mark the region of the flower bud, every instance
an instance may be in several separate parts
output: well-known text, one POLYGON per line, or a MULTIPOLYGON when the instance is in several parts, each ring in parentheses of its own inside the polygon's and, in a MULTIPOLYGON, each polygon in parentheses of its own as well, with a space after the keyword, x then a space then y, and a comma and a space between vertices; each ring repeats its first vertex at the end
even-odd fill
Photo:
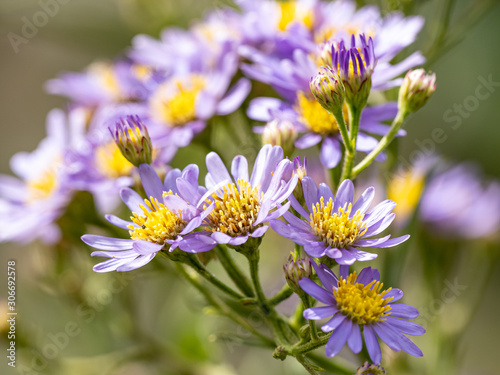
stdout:
POLYGON ((151 164, 152 160, 152 143, 147 129, 138 116, 128 116, 125 118, 121 118, 116 124, 114 129, 109 129, 114 140, 124 157, 137 168, 140 164, 151 164))
POLYGON ((303 164, 300 159, 300 157, 296 157, 293 161, 294 167, 294 171, 298 176, 298 182, 293 192, 294 197, 295 197, 300 204, 304 204, 304 195, 302 185, 302 180, 306 175, 307 177, 307 160, 305 156, 303 164))
POLYGON ((366 361, 363 366, 359 367, 355 375, 382 375, 386 374, 386 372, 384 368, 379 365, 371 364, 367 361, 366 361))
POLYGON ((292 253, 289 257, 288 261, 283 266, 284 271, 287 282, 290 287, 295 293, 299 293, 303 292, 298 283, 303 277, 311 278, 313 274, 312 266, 309 258, 296 258, 296 255, 292 253))
POLYGON ((321 65, 328 67, 332 67, 332 51, 334 46, 333 42, 326 42, 321 45, 319 49, 319 55, 318 53, 319 61, 318 60, 320 66, 321 65))
POLYGON ((342 110, 345 92, 344 87, 332 69, 327 67, 321 67, 321 71, 316 74, 310 81, 310 90, 318 102, 330 113, 337 113, 342 110))
POLYGON ((373 42, 371 36, 367 42, 363 33, 359 37, 362 46, 357 47, 355 34, 351 38, 351 47, 347 48, 342 40, 337 46, 332 44, 332 68, 343 84, 345 89, 345 101, 349 104, 360 109, 366 105, 371 88, 371 78, 376 62, 373 42))
POLYGON ((429 98, 434 92, 436 88, 436 78, 435 74, 427 74, 424 69, 417 69, 408 71, 401 86, 399 91, 398 106, 400 111, 415 112, 425 105, 429 98))
POLYGON ((287 155, 291 155, 295 148, 294 143, 297 138, 298 134, 296 127, 288 120, 283 120, 275 119, 267 123, 262 134, 262 138, 263 144, 268 144, 281 146, 286 156, 287 155))

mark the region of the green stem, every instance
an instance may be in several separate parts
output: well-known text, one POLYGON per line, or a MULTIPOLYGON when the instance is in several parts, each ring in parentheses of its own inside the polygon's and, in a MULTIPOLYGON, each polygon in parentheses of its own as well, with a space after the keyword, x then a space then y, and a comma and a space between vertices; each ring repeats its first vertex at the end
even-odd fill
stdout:
POLYGON ((376 147, 354 168, 352 172, 353 177, 355 177, 373 162, 377 155, 381 153, 391 142, 395 137, 397 133, 400 129, 403 123, 409 114, 408 110, 400 110, 395 118, 392 123, 388 133, 381 139, 376 147))
POLYGON ((325 358, 313 353, 308 353, 306 358, 308 358, 319 366, 326 370, 335 374, 344 375, 352 375, 355 371, 355 369, 350 369, 338 363, 338 358, 335 362, 329 359, 325 358))
MULTIPOLYGON (((315 341, 319 339, 318 334, 317 327, 314 320, 308 320, 308 322, 310 329, 311 337, 312 341, 315 341)), ((309 298, 306 294, 303 294, 299 295, 302 301, 305 310, 306 309, 312 307, 309 298)))
POLYGON ((305 356, 301 355, 297 355, 299 356, 296 356, 296 360, 312 375, 317 375, 317 373, 314 367, 306 360, 305 356))
POLYGON ((260 281, 258 265, 260 256, 259 253, 259 248, 255 249, 255 250, 245 254, 249 262, 250 272, 252 281, 260 308, 267 320, 273 328, 273 332, 279 345, 288 345, 291 341, 289 333, 293 329, 282 319, 281 319, 276 311, 267 299, 263 291, 260 281))
POLYGON ((240 325, 248 331, 258 337, 267 345, 274 347, 276 346, 275 342, 271 339, 262 334, 254 329, 248 322, 233 311, 222 301, 218 297, 212 293, 188 273, 185 269, 183 265, 178 262, 174 262, 181 275, 185 277, 187 281, 197 289, 203 295, 211 305, 218 309, 221 313, 240 325))
POLYGON ((332 334, 328 334, 320 337, 316 340, 309 341, 308 343, 299 346, 293 347, 289 349, 289 353, 294 356, 300 355, 316 349, 326 344, 331 335, 332 334))
POLYGON ((229 276, 238 288, 242 292, 249 297, 254 297, 254 293, 252 288, 248 280, 239 268, 230 255, 226 247, 222 245, 219 245, 214 249, 221 264, 226 271, 229 276))
POLYGON ((336 112, 332 113, 334 116, 336 120, 343 140, 346 147, 347 152, 351 153, 355 153, 351 142, 350 141, 351 139, 348 132, 347 126, 344 119, 342 107, 340 107, 336 112))
POLYGON ((356 108, 352 105, 348 105, 349 114, 350 118, 350 136, 348 142, 345 146, 346 146, 346 154, 344 159, 344 163, 341 174, 340 181, 343 181, 352 177, 352 172, 356 151, 357 135, 358 135, 360 119, 361 118, 362 108, 356 108))
POLYGON ((186 263, 190 266, 204 278, 220 290, 232 297, 237 299, 241 299, 245 298, 245 297, 231 288, 221 281, 208 271, 198 259, 193 256, 192 255, 186 263))
POLYGON ((269 299, 269 304, 273 306, 275 306, 279 304, 290 297, 293 293, 293 292, 288 285, 289 284, 285 284, 283 287, 276 295, 269 299))

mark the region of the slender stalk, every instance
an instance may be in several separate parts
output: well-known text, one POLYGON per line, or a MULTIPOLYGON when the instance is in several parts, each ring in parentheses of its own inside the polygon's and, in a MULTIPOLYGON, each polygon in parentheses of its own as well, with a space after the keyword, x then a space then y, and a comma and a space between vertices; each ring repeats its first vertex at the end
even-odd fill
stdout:
POLYGON ((293 293, 293 292, 288 285, 289 284, 285 284, 283 287, 276 295, 269 299, 269 304, 273 306, 275 306, 279 304, 290 297, 293 293))
POLYGON ((315 340, 312 340, 305 344, 298 346, 290 348, 289 353, 294 356, 300 355, 316 349, 326 344, 331 335, 332 334, 328 334, 322 336, 315 340))
POLYGON ((290 332, 291 333, 295 334, 292 329, 279 315, 267 299, 263 291, 260 281, 258 265, 259 263, 259 250, 258 248, 246 254, 249 263, 250 271, 252 281, 260 308, 267 320, 273 328, 273 332, 277 340, 278 344, 283 345, 291 344, 290 332))
POLYGON ((249 297, 254 297, 254 293, 252 287, 249 282, 246 276, 242 272, 232 258, 229 253, 226 247, 222 245, 219 245, 214 249, 221 264, 226 271, 229 276, 238 288, 242 293, 249 297))
POLYGON ((226 304, 189 274, 185 269, 183 265, 178 262, 174 262, 177 268, 181 275, 203 295, 211 305, 218 309, 221 313, 229 318, 253 334, 258 337, 265 343, 270 346, 275 347, 275 342, 269 338, 257 331, 244 319, 235 312, 230 309, 226 304))
POLYGON ((312 375, 317 375, 317 373, 314 367, 306 360, 305 356, 301 355, 297 355, 299 356, 296 356, 296 360, 312 375))
POLYGON ((351 139, 348 132, 347 126, 344 119, 343 112, 342 108, 340 108, 334 113, 332 113, 334 116, 336 120, 343 140, 348 153, 353 153, 354 151, 352 144, 350 141, 351 139))
POLYGON ((371 164, 374 160, 391 142, 395 137, 397 133, 400 129, 405 120, 409 114, 409 112, 400 110, 397 115, 395 119, 394 119, 388 132, 379 142, 377 146, 354 168, 352 172, 352 176, 355 177, 362 171, 371 164))
POLYGON ((349 114, 350 118, 350 136, 348 141, 349 145, 349 149, 346 143, 346 154, 344 159, 344 163, 341 174, 340 181, 351 178, 354 161, 356 153, 356 149, 357 137, 359 129, 359 125, 362 111, 362 108, 356 108, 352 105, 348 105, 349 114))
POLYGON ((307 353, 306 357, 327 371, 340 375, 352 375, 355 371, 355 369, 350 369, 338 363, 338 358, 336 362, 313 353, 307 353))
POLYGON ((220 290, 232 297, 237 299, 241 299, 245 298, 245 297, 228 286, 217 278, 206 269, 197 258, 193 257, 189 257, 189 262, 185 262, 190 266, 204 278, 220 290))
MULTIPOLYGON (((318 333, 316 324, 314 320, 308 320, 308 323, 310 328, 311 340, 314 341, 318 340, 318 333)), ((308 295, 304 294, 299 294, 299 296, 305 309, 312 307, 308 295)))

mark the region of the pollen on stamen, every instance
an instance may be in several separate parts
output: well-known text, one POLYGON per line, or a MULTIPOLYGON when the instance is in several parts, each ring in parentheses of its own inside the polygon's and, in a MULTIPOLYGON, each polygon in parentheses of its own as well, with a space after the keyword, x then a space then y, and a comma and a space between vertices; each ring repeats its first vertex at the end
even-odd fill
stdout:
POLYGON ((389 304, 394 297, 389 297, 385 298, 385 296, 392 288, 382 291, 383 284, 374 280, 370 283, 366 285, 356 282, 357 278, 356 272, 354 272, 345 279, 341 277, 339 281, 337 290, 332 291, 337 302, 337 307, 343 315, 347 316, 354 322, 360 324, 370 324, 385 320, 391 313, 391 307, 389 304))
POLYGON ((171 126, 182 126, 191 121, 196 120, 196 103, 199 93, 205 88, 207 81, 204 76, 197 74, 193 74, 183 80, 175 78, 161 85, 152 97, 151 104, 157 118, 162 121, 171 126))
MULTIPOLYGON (((219 231, 233 237, 244 235, 251 232, 259 226, 253 226, 256 220, 260 209, 260 204, 263 194, 259 195, 259 191, 258 187, 252 188, 249 182, 239 179, 237 182, 238 186, 233 183, 229 183, 222 188, 223 194, 221 197, 217 193, 211 194, 215 204, 215 208, 208 217, 209 227, 213 232, 219 231)), ((207 201, 208 205, 212 202, 207 201)))
MULTIPOLYGON (((184 228, 187 222, 182 219, 182 213, 179 209, 178 216, 162 203, 159 203, 157 199, 150 197, 150 199, 144 199, 145 205, 140 205, 143 214, 134 213, 131 219, 136 225, 128 225, 130 235, 133 240, 143 240, 159 244, 167 244, 167 240, 174 240, 184 228)), ((164 193, 164 195, 172 193, 164 193)))
POLYGON ((358 210, 355 214, 351 216, 352 206, 351 202, 347 207, 340 207, 337 212, 333 212, 334 203, 331 197, 326 205, 323 196, 318 204, 313 205, 310 220, 310 224, 315 234, 319 237, 332 248, 343 249, 347 248, 358 240, 367 230, 366 225, 363 221, 364 215, 358 210))

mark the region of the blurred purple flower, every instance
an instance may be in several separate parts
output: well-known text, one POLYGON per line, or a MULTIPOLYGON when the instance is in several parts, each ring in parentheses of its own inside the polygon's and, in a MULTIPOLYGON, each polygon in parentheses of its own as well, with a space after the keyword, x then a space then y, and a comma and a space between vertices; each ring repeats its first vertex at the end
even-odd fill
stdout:
POLYGON ((27 243, 39 239, 48 244, 56 243, 60 238, 61 234, 59 228, 55 222, 62 214, 72 195, 72 191, 68 175, 68 166, 66 160, 66 154, 68 150, 74 143, 79 121, 75 118, 74 114, 67 117, 62 110, 54 109, 48 114, 46 123, 47 135, 39 144, 36 150, 30 153, 20 152, 14 155, 11 160, 11 168, 18 178, 7 175, 0 175, 0 225, 2 229, 0 237, 0 242, 8 241, 27 243))
POLYGON ((421 218, 433 233, 446 237, 472 239, 487 237, 498 235, 498 229, 500 225, 500 183, 496 181, 484 183, 481 174, 475 166, 468 164, 461 164, 447 170, 439 169, 431 176, 422 196, 419 209, 419 214, 421 218))

